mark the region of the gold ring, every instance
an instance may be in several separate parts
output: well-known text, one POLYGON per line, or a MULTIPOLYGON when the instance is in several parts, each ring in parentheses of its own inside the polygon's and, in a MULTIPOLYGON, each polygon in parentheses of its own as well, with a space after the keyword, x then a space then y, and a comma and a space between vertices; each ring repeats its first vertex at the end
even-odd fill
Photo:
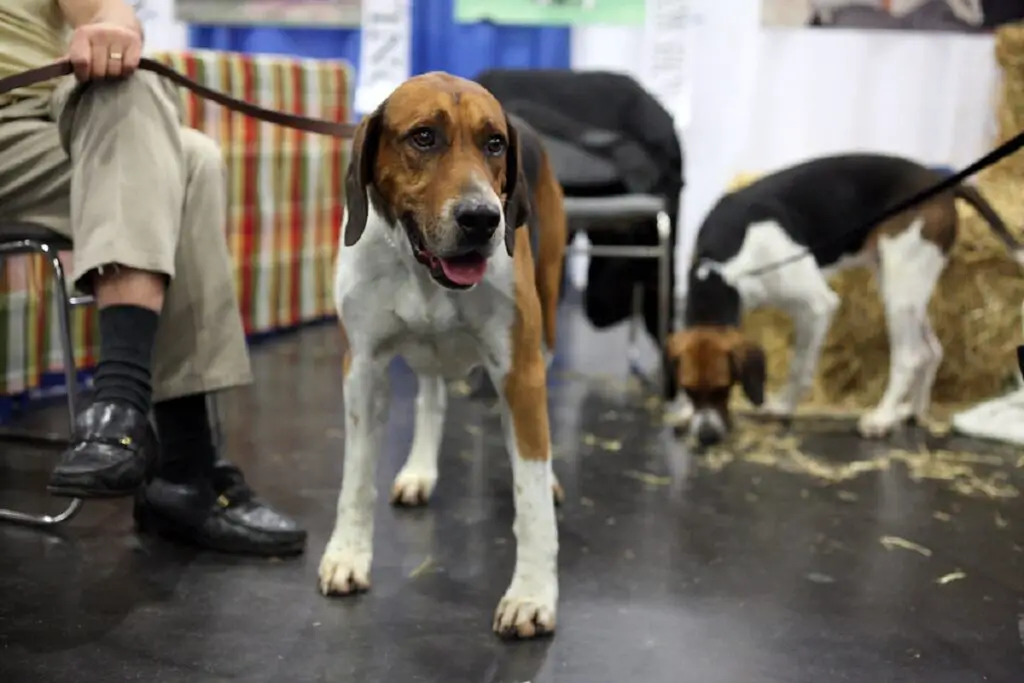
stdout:
POLYGON ((114 61, 118 61, 123 59, 123 54, 119 52, 111 52, 109 55, 109 59, 114 61))

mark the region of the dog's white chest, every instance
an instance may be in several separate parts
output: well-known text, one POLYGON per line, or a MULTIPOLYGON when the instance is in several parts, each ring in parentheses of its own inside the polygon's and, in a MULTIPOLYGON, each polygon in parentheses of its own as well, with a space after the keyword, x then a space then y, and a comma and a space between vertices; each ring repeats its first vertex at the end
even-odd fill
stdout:
POLYGON ((483 292, 474 291, 451 294, 431 286, 425 291, 410 282, 410 287, 400 288, 395 294, 395 314, 398 324, 392 344, 396 354, 402 356, 414 371, 421 374, 436 374, 451 379, 463 377, 475 366, 485 362, 486 350, 492 345, 487 332, 496 310, 486 310, 496 304, 490 297, 482 296, 483 292))
POLYGON ((335 293, 340 315, 351 343, 365 345, 373 349, 373 355, 383 360, 401 355, 417 374, 441 376, 450 379, 462 378, 474 367, 484 364, 498 370, 509 364, 511 356, 510 334, 515 310, 510 264, 500 256, 493 260, 488 277, 478 287, 465 291, 446 290, 432 282, 418 264, 402 263, 392 248, 373 242, 373 235, 340 253, 335 293))

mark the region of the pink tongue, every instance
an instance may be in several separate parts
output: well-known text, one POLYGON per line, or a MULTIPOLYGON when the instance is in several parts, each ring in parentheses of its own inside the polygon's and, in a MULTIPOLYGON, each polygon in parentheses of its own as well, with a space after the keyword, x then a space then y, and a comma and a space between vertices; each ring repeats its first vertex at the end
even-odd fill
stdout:
POLYGON ((460 285, 471 285, 479 283, 483 279, 487 265, 487 260, 482 258, 478 259, 454 262, 444 259, 440 259, 440 263, 443 271, 446 277, 453 282, 460 285))

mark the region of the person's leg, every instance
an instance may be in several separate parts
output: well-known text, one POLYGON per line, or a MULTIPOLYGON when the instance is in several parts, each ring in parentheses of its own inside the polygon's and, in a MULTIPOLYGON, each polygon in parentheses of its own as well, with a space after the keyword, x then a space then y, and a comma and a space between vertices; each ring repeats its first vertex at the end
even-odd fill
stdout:
POLYGON ((214 443, 207 406, 207 394, 250 381, 251 374, 225 231, 227 185, 222 153, 211 139, 192 129, 181 130, 186 179, 179 243, 175 261, 175 277, 168 289, 153 354, 154 415, 161 444, 161 456, 155 478, 145 487, 136 500, 135 515, 140 530, 149 530, 212 549, 231 552, 274 555, 302 552, 307 534, 292 521, 255 496, 237 467, 219 458, 214 443))
POLYGON ((73 237, 75 244, 75 280, 81 288, 95 292, 100 306, 100 375, 96 380, 99 399, 81 415, 74 445, 63 455, 56 483, 69 480, 89 494, 132 493, 157 449, 148 420, 150 373, 157 402, 154 413, 167 442, 149 494, 162 483, 174 484, 177 497, 149 495, 141 509, 157 519, 184 498, 201 503, 192 507, 202 527, 191 526, 189 540, 226 550, 280 552, 283 545, 300 550, 305 533, 252 497, 237 468, 216 458, 205 408, 205 392, 250 382, 251 375, 238 311, 223 222, 226 216, 224 170, 216 145, 198 133, 180 128, 176 97, 167 84, 149 75, 140 75, 124 83, 106 84, 74 93, 66 85, 54 99, 53 113, 36 101, 0 108, 0 218, 29 221, 73 237), (160 322, 150 334, 145 317, 158 311, 160 322), (222 502, 212 511, 208 480, 222 502), (101 176, 116 177, 114 184, 102 182, 101 176), (52 116, 60 117, 60 136, 52 116), (73 166, 65 149, 75 156, 73 166))

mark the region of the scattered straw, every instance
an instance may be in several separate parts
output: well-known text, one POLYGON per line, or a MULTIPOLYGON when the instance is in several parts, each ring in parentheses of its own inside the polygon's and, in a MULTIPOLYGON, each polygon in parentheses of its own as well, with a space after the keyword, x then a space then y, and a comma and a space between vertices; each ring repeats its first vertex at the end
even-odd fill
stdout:
POLYGON ((883 536, 878 541, 888 550, 898 548, 918 553, 925 557, 932 557, 932 551, 921 545, 897 536, 883 536))
POLYGON ((650 473, 633 470, 626 470, 622 474, 627 477, 641 482, 649 486, 667 486, 671 484, 671 477, 655 475, 650 473))
MULTIPOLYGON (((903 465, 912 481, 929 481, 943 484, 948 489, 966 496, 994 499, 1014 499, 1022 494, 1012 482, 1006 470, 1009 464, 1003 456, 945 449, 909 450, 896 448, 880 449, 870 458, 836 461, 812 455, 803 451, 801 441, 777 423, 748 420, 739 420, 732 439, 702 454, 698 461, 704 469, 719 471, 734 463, 747 463, 810 477, 830 485, 842 484, 871 473, 889 470, 895 464, 903 465)), ((842 500, 854 500, 850 491, 835 494, 842 500)))
POLYGON ((936 583, 940 585, 945 585, 952 582, 966 578, 966 574, 962 571, 958 570, 942 576, 937 579, 936 583))

